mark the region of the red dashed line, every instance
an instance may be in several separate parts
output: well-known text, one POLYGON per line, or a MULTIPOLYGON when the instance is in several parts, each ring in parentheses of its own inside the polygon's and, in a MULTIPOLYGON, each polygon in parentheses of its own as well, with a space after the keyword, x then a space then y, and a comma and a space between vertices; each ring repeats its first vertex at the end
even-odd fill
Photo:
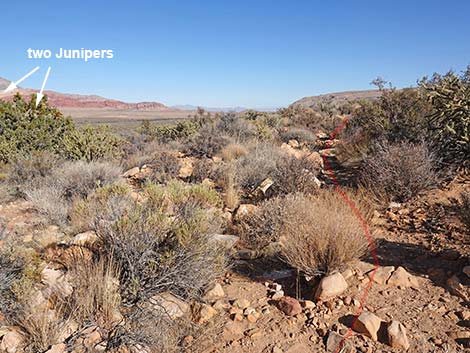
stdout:
MULTIPOLYGON (((323 157, 324 164, 333 183, 337 192, 338 192, 354 213, 356 217, 360 220, 366 237, 369 244, 369 246, 374 262, 374 268, 370 276, 370 280, 365 289, 361 299, 359 307, 354 318, 351 326, 346 334, 339 344, 335 352, 336 353, 340 353, 345 342, 353 333, 353 329, 359 316, 363 310, 364 305, 373 281, 376 272, 379 266, 379 262, 376 253, 375 247, 373 243, 371 235, 366 222, 364 218, 355 205, 348 197, 346 193, 341 188, 334 174, 334 172, 327 158, 328 154, 327 152, 323 157)), ((338 127, 333 131, 327 144, 328 149, 331 147, 336 136, 342 131, 349 121, 349 117, 346 117, 338 127)))

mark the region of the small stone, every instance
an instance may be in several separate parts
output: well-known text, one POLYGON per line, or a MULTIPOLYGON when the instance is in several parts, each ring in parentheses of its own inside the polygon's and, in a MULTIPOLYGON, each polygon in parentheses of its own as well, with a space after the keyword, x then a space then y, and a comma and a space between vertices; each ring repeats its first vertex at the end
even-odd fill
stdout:
POLYGON ((243 313, 246 316, 254 313, 257 311, 254 308, 250 307, 249 307, 245 309, 243 313))
POLYGON ((236 313, 231 315, 231 319, 234 321, 243 321, 244 317, 243 315, 239 313, 236 313))
POLYGON ((414 276, 407 272, 404 268, 400 266, 396 269, 388 280, 387 283, 389 285, 405 287, 419 288, 419 284, 418 280, 414 276))
POLYGON ((350 268, 346 269, 346 270, 342 272, 342 274, 345 280, 349 280, 348 279, 353 277, 354 275, 354 271, 350 268))
POLYGON ((406 332, 405 328, 400 322, 396 321, 392 321, 388 326, 387 331, 389 345, 393 348, 397 348, 405 350, 405 351, 409 349, 410 345, 406 332))
POLYGON ((288 316, 294 316, 301 313, 302 312, 302 308, 299 302, 299 301, 294 298, 290 297, 284 297, 277 302, 277 307, 288 316))
POLYGON ((353 328, 357 332, 363 334, 368 337, 377 342, 378 338, 377 335, 381 325, 382 321, 379 317, 370 312, 365 311, 360 314, 353 328))
POLYGON ((369 278, 374 280, 373 281, 381 285, 385 285, 392 274, 395 270, 395 266, 386 266, 384 267, 379 267, 376 272, 372 271, 368 273, 369 278))
POLYGON ((279 290, 281 291, 277 291, 270 297, 274 300, 278 300, 284 297, 285 294, 283 290, 279 290))
POLYGON ((302 301, 302 304, 303 308, 308 309, 312 309, 316 308, 316 306, 315 302, 307 300, 303 300, 305 301, 302 301))
POLYGON ((67 348, 66 344, 62 343, 61 343, 59 344, 58 344, 51 346, 51 348, 47 351, 44 353, 63 353, 67 352, 67 348))
POLYGON ((457 314, 460 319, 465 321, 470 320, 470 310, 464 310, 457 313, 457 314))
POLYGON ((464 267, 462 271, 467 277, 470 277, 470 266, 468 265, 464 267))
POLYGON ((352 302, 352 298, 350 296, 346 296, 343 301, 346 306, 347 306, 351 305, 352 302))
POLYGON ((140 173, 140 169, 139 167, 135 167, 126 171, 122 176, 125 178, 130 178, 135 176, 140 173))
POLYGON ((247 320, 251 323, 256 323, 257 319, 258 321, 259 316, 253 313, 254 314, 249 314, 246 316, 247 320))
POLYGON ((75 235, 72 241, 71 242, 72 245, 81 246, 88 246, 92 245, 96 242, 98 238, 96 233, 93 231, 88 231, 75 235))
POLYGON ((238 222, 252 215, 256 212, 258 208, 256 205, 250 204, 241 204, 236 211, 236 212, 234 216, 234 222, 238 222))
POLYGON ((220 245, 224 248, 230 251, 239 240, 239 237, 234 235, 224 234, 213 234, 209 237, 209 241, 220 245))
POLYGON ((0 346, 0 351, 2 352, 11 353, 15 353, 19 351, 20 351, 20 347, 24 344, 24 338, 20 331, 14 328, 10 329, 5 333, 1 339, 0 346))
POLYGON ((203 324, 211 320, 217 313, 217 311, 212 307, 206 304, 202 304, 198 311, 197 315, 196 316, 196 320, 199 324, 203 324))
POLYGON ((172 319, 180 318, 184 316, 188 313, 190 308, 188 304, 182 300, 178 298, 169 292, 166 292, 156 295, 150 299, 150 301, 156 311, 161 312, 167 315, 172 319))
POLYGON ((247 301, 249 300, 242 298, 240 298, 234 301, 233 306, 237 308, 244 309, 248 308, 250 305, 250 301, 247 301))
POLYGON ((332 330, 329 334, 327 341, 326 347, 326 351, 329 353, 336 353, 340 351, 342 353, 353 353, 354 351, 349 341, 348 341, 341 335, 333 331, 332 330))
POLYGON ((203 298, 204 300, 209 301, 214 301, 225 296, 225 293, 222 287, 219 283, 215 283, 214 285, 207 290, 203 298))

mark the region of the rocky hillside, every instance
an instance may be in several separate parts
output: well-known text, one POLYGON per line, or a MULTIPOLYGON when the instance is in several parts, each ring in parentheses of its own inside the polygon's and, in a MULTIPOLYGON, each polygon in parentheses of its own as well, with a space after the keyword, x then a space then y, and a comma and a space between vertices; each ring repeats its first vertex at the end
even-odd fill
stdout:
MULTIPOLYGON (((139 111, 171 111, 176 109, 168 107, 161 103, 157 102, 149 102, 129 103, 117 100, 110 99, 95 95, 89 95, 69 94, 52 91, 45 91, 45 93, 48 97, 51 105, 61 108, 100 108, 126 110, 139 111)), ((37 92, 37 90, 20 88, 19 89, 7 94, 0 93, 0 98, 5 99, 10 99, 17 91, 26 96, 31 96, 32 94, 37 92)), ((0 90, 4 90, 9 84, 11 82, 0 77, 0 90)))
POLYGON ((305 108, 316 108, 320 104, 331 104, 336 106, 351 100, 370 100, 378 98, 381 94, 379 90, 365 90, 363 91, 351 91, 332 93, 314 96, 305 97, 299 100, 292 103, 292 106, 299 106, 305 108))

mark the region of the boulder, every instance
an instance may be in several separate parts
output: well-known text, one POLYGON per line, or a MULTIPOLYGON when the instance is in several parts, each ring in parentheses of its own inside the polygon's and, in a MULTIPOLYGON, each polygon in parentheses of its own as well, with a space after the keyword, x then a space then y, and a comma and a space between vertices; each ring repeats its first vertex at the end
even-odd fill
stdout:
POLYGON ((172 319, 180 318, 184 316, 189 312, 190 306, 184 301, 178 298, 169 292, 165 292, 154 296, 149 300, 155 310, 159 312, 163 313, 167 315, 172 319))
POLYGON ((277 307, 284 313, 289 316, 294 316, 299 314, 302 313, 302 308, 299 301, 297 299, 290 297, 285 296, 280 299, 277 303, 277 307))
POLYGON ((359 316, 353 328, 357 332, 362 334, 370 338, 375 341, 379 340, 378 339, 378 333, 382 323, 382 321, 379 317, 374 314, 370 312, 364 311, 359 316))
POLYGON ((417 278, 409 273, 402 267, 401 266, 396 269, 388 280, 387 283, 389 285, 407 287, 411 287, 416 289, 419 288, 419 283, 417 278))
POLYGON ((315 296, 316 301, 327 301, 343 293, 348 287, 348 285, 341 273, 334 273, 323 278, 320 282, 316 291, 315 296))
POLYGON ((392 321, 387 328, 387 332, 388 342, 391 347, 405 350, 405 351, 409 349, 410 345, 409 341, 407 336, 406 329, 400 322, 396 321, 392 321))

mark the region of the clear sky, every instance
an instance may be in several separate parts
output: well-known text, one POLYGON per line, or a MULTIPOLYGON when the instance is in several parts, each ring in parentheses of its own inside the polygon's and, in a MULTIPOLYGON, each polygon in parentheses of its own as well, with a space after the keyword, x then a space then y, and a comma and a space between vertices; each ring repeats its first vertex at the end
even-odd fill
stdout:
POLYGON ((451 69, 462 71, 470 62, 470 0, 339 0, 321 1, 311 0, 291 1, 263 0, 211 1, 161 0, 91 0, 69 1, 60 0, 24 1, 5 0, 0 9, 3 29, 0 39, 0 77, 16 80, 38 64, 42 69, 23 84, 27 87, 39 88, 47 66, 53 66, 47 88, 67 93, 96 94, 132 102, 156 100, 168 105, 183 104, 214 106, 274 107, 286 105, 301 97, 337 91, 367 89, 371 80, 380 75, 398 87, 413 85, 422 76, 451 69), (114 59, 89 62, 54 60, 44 61, 27 59, 26 50, 30 48, 57 50, 61 48, 113 49, 115 54, 114 59))

